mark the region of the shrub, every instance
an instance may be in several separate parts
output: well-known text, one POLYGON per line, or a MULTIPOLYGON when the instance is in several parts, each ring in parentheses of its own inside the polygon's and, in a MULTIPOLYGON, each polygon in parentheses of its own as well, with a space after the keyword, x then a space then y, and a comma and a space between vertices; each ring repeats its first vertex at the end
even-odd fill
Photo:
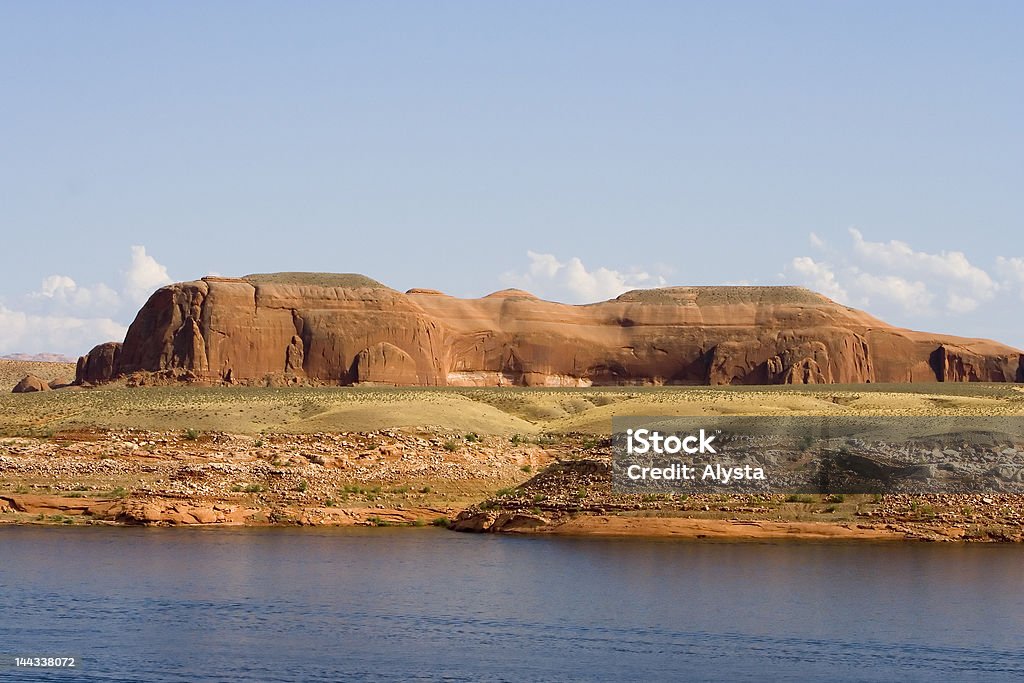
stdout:
POLYGON ((194 441, 198 439, 201 433, 197 430, 192 428, 188 428, 184 433, 184 438, 187 440, 194 441))
POLYGON ((459 447, 459 444, 456 440, 451 439, 444 441, 443 447, 447 452, 453 452, 457 451, 459 447))
POLYGON ((434 519, 431 523, 433 526, 446 528, 450 528, 450 520, 446 517, 442 516, 434 519))

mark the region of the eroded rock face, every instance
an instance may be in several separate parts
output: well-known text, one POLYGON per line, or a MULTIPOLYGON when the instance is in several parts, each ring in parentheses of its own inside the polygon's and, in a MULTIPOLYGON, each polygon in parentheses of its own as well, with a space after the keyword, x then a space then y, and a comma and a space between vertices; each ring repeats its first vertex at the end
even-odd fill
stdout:
POLYGON ((120 371, 120 361, 122 346, 121 342, 108 342, 94 347, 88 354, 78 359, 75 384, 93 384, 107 381, 117 376, 120 371))
POLYGON ((303 374, 304 354, 305 356, 304 343, 301 337, 294 334, 286 351, 285 372, 296 375, 303 374))
POLYGON ((792 287, 686 287, 631 291, 613 300, 578 307, 544 301, 520 290, 507 290, 479 299, 459 299, 421 288, 402 294, 358 275, 278 274, 237 279, 209 278, 160 288, 139 312, 119 353, 113 344, 97 347, 79 363, 79 382, 94 382, 132 373, 183 372, 205 381, 258 381, 280 375, 338 384, 370 383, 431 386, 555 386, 695 384, 781 384, 964 381, 1018 381, 1022 378, 1021 351, 987 340, 955 338, 900 329, 804 289, 792 287))
POLYGON ((982 381, 1019 382, 1024 381, 1024 367, 1019 362, 1014 363, 1012 358, 1007 358, 1001 355, 987 355, 964 345, 947 343, 942 345, 932 354, 931 363, 940 381, 982 381))
POLYGON ((421 384, 415 360, 408 354, 400 348, 390 343, 383 341, 359 352, 356 357, 353 373, 354 380, 358 383, 375 383, 397 385, 417 385, 421 384))

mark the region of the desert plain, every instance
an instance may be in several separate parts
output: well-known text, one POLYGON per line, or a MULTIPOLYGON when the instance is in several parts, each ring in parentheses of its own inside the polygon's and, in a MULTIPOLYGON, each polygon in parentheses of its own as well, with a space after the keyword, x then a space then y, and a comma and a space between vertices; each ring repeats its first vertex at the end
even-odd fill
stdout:
MULTIPOLYGON (((1015 495, 726 495, 615 497, 600 463, 608 461, 611 418, 617 415, 1024 415, 1024 389, 1012 384, 961 383, 731 387, 477 388, 130 386, 117 384, 0 396, 0 523, 83 525, 429 525, 484 532, 637 535, 709 539, 1021 540, 1024 500, 1015 495)), ((1 361, 0 380, 11 386, 28 371, 61 384, 75 375, 73 365, 1 361)))

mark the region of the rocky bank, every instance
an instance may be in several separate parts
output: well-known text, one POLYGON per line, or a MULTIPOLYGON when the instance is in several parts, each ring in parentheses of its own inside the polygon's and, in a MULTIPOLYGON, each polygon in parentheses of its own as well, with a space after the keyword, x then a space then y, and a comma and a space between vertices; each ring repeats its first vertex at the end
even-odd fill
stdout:
POLYGON ((524 439, 456 434, 413 435, 396 432, 246 436, 228 434, 123 430, 66 432, 47 438, 11 438, 0 441, 0 523, 24 524, 190 526, 214 525, 415 526, 440 525, 467 532, 634 536, 732 540, 827 539, 1024 542, 1024 496, 1012 494, 765 495, 708 493, 688 496, 613 494, 605 444, 583 435, 524 439))
POLYGON ((506 438, 482 438, 472 434, 431 434, 421 436, 392 432, 243 436, 218 433, 85 430, 59 433, 47 438, 11 438, 0 441, 0 522, 22 523, 188 525, 194 524, 419 525, 452 518, 461 509, 498 488, 518 483, 553 460, 551 453, 531 443, 512 443, 506 438))
POLYGON ((611 463, 599 453, 597 457, 559 461, 518 487, 503 489, 494 496, 459 513, 451 528, 466 532, 670 537, 675 538, 736 540, 804 539, 899 540, 997 542, 1024 542, 1024 495, 999 493, 838 495, 834 494, 734 494, 716 492, 686 495, 620 494, 611 489, 611 463))

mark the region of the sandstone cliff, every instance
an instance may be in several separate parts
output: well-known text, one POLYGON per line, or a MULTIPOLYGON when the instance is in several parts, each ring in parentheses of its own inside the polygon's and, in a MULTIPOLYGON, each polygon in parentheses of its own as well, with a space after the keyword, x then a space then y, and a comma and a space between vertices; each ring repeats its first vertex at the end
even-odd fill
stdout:
POLYGON ((138 373, 157 373, 202 381, 255 382, 276 379, 344 384, 493 386, 502 385, 553 386, 699 384, 780 384, 1023 380, 1022 351, 992 341, 944 336, 901 329, 797 287, 683 287, 631 291, 613 300, 578 307, 545 301, 518 290, 506 290, 478 299, 457 299, 433 290, 415 289, 403 294, 362 276, 307 273, 283 273, 234 279, 210 277, 160 288, 141 309, 122 344, 102 344, 79 361, 78 383, 95 383, 138 373))

